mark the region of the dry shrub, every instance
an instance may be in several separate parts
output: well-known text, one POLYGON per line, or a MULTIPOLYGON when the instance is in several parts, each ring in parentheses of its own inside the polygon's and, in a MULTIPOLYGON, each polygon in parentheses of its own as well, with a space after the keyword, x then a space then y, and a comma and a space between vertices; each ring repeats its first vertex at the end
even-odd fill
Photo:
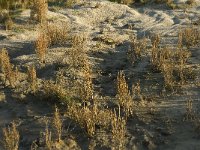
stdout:
POLYGON ((92 73, 91 67, 87 59, 86 57, 82 63, 83 63, 82 71, 83 75, 83 79, 81 83, 83 85, 81 86, 80 87, 80 97, 82 101, 89 101, 93 100, 93 87, 91 75, 92 73))
POLYGON ((70 118, 74 120, 83 128, 85 128, 89 136, 93 136, 95 133, 95 128, 96 118, 95 120, 96 114, 97 114, 96 109, 90 109, 87 107, 82 108, 74 104, 72 105, 68 108, 68 112, 67 113, 70 118))
POLYGON ((11 124, 11 127, 5 128, 3 128, 3 140, 2 140, 4 148, 7 150, 18 150, 19 144, 19 142, 20 136, 15 123, 13 121, 11 124))
POLYGON ((80 34, 74 34, 76 35, 72 36, 71 43, 72 43, 72 47, 78 47, 81 48, 79 49, 84 48, 84 50, 87 45, 87 36, 86 36, 83 34, 78 35, 80 34))
POLYGON ((36 92, 37 88, 37 79, 36 70, 34 66, 29 66, 28 69, 28 73, 27 71, 28 76, 28 80, 30 84, 30 87, 34 94, 36 92))
POLYGON ((116 149, 125 149, 125 144, 126 140, 125 142, 126 128, 126 121, 123 117, 117 116, 117 115, 115 112, 114 114, 111 121, 111 127, 112 137, 113 147, 116 149))
POLYGON ((45 61, 45 57, 47 52, 49 41, 48 43, 48 38, 46 34, 43 32, 39 33, 39 34, 35 42, 35 46, 36 50, 35 48, 36 54, 37 54, 39 59, 41 63, 44 63, 45 61))
POLYGON ((66 104, 70 103, 71 99, 70 94, 63 86, 57 83, 52 82, 54 81, 48 80, 50 81, 45 81, 44 83, 43 90, 45 98, 49 100, 62 103, 66 104))
POLYGON ((87 38, 85 36, 81 35, 74 35, 71 40, 72 48, 70 50, 68 54, 69 63, 69 67, 71 71, 71 73, 74 79, 76 78, 76 75, 79 70, 84 70, 85 66, 88 66, 85 64, 89 64, 88 62, 87 53, 86 55, 87 50, 86 48, 87 44, 86 41, 87 43, 87 38))
POLYGON ((46 34, 48 38, 49 46, 57 45, 61 45, 65 44, 68 38, 68 31, 69 29, 67 24, 65 23, 48 23, 47 25, 43 27, 44 31, 46 34))
POLYGON ((48 6, 47 0, 34 0, 30 1, 32 2, 31 8, 30 19, 33 20, 37 21, 41 23, 44 23, 45 22, 47 18, 48 6))
POLYGON ((60 142, 61 142, 62 128, 62 122, 61 117, 59 111, 60 110, 56 107, 55 106, 55 110, 53 118, 53 125, 56 131, 57 141, 60 142))
POLYGON ((119 105, 123 108, 123 112, 124 111, 126 116, 132 115, 133 113, 133 109, 134 103, 132 97, 128 88, 128 84, 126 82, 125 75, 122 70, 118 73, 117 80, 117 93, 116 97, 119 103, 119 105))
POLYGON ((94 136, 95 132, 95 126, 98 125, 103 126, 101 127, 109 128, 110 122, 113 115, 113 113, 111 111, 107 110, 101 110, 95 105, 90 108, 88 107, 83 107, 83 108, 77 105, 73 104, 70 106, 69 106, 67 114, 70 118, 74 120, 83 128, 85 128, 89 136, 94 136))
POLYGON ((195 46, 199 43, 200 39, 200 34, 199 30, 193 27, 188 28, 190 27, 187 28, 182 31, 180 32, 182 32, 182 36, 183 44, 185 44, 187 48, 190 48, 191 46, 195 46))
POLYGON ((189 51, 183 48, 183 39, 184 37, 182 32, 180 32, 179 31, 177 48, 175 49, 167 47, 163 48, 158 48, 159 39, 158 36, 156 38, 152 39, 152 49, 151 62, 154 68, 155 69, 161 71, 164 77, 165 85, 165 87, 170 87, 168 88, 173 89, 173 86, 177 84, 178 83, 184 84, 186 79, 187 71, 188 73, 187 65, 187 61, 191 54, 189 51))
POLYGON ((18 69, 17 68, 13 69, 14 67, 10 62, 10 58, 6 49, 3 48, 0 53, 0 63, 1 71, 2 71, 4 75, 5 81, 5 83, 7 79, 8 80, 10 85, 12 86, 10 87, 14 87, 16 82, 18 78, 17 77, 18 73, 18 69))

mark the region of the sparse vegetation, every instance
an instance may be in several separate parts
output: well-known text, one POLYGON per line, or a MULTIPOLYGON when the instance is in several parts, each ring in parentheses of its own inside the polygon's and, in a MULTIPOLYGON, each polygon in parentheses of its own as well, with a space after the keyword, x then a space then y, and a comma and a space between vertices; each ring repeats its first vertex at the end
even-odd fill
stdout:
POLYGON ((115 150, 138 149, 172 149, 178 148, 183 149, 192 143, 194 147, 198 144, 198 137, 195 131, 199 132, 199 103, 198 99, 200 83, 198 75, 200 71, 199 58, 200 31, 198 22, 200 13, 198 12, 199 2, 191 0, 184 1, 162 0, 114 0, 106 1, 54 0, 32 0, 28 1, 22 0, 0 0, 0 113, 0 127, 4 130, 0 131, 0 149, 10 150, 27 149, 35 150, 44 149, 52 150, 59 149, 69 150, 90 149, 111 149, 115 150), (169 7, 175 9, 170 12, 169 7), (16 122, 9 123, 12 119, 16 122))

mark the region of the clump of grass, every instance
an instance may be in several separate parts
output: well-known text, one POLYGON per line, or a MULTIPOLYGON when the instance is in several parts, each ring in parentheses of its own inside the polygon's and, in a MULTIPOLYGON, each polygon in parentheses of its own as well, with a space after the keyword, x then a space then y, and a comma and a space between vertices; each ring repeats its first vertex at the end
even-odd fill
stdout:
POLYGON ((115 112, 112 118, 111 123, 111 127, 112 137, 113 147, 116 149, 123 149, 125 148, 125 144, 126 140, 125 142, 126 128, 126 122, 125 118, 118 116, 117 116, 116 112, 115 112))
POLYGON ((65 44, 68 38, 68 25, 65 23, 48 23, 48 24, 43 26, 44 31, 47 36, 49 44, 49 46, 57 45, 61 45, 65 44))
POLYGON ((17 68, 13 69, 14 67, 10 62, 10 58, 6 49, 3 48, 0 53, 0 63, 1 71, 3 72, 5 80, 5 84, 7 80, 8 80, 11 87, 15 87, 15 84, 18 78, 17 77, 18 73, 18 69, 17 68))
POLYGON ((34 0, 30 1, 32 2, 30 15, 30 19, 33 20, 40 22, 38 23, 42 23, 46 22, 48 9, 48 5, 47 0, 34 0))
POLYGON ((36 54, 37 54, 40 61, 40 63, 45 63, 45 58, 47 51, 49 42, 48 39, 47 35, 43 32, 41 34, 40 32, 35 42, 35 46, 36 50, 35 48, 36 54))
POLYGON ((85 58, 83 62, 83 65, 82 70, 83 76, 82 85, 80 89, 80 96, 81 100, 85 102, 85 101, 89 101, 93 100, 93 85, 91 76, 92 72, 91 67, 89 63, 87 58, 85 58))
POLYGON ((49 99, 47 100, 58 102, 62 104, 69 104, 71 101, 70 93, 60 84, 58 83, 54 83, 53 81, 49 80, 50 81, 45 81, 43 86, 43 90, 45 98, 45 99, 49 99))
POLYGON ((70 118, 74 120, 83 128, 85 128, 89 136, 93 136, 95 134, 95 130, 96 116, 97 113, 95 109, 90 109, 87 107, 80 108, 80 107, 74 104, 72 105, 68 108, 68 112, 67 113, 70 118))
POLYGON ((199 43, 200 39, 200 33, 198 29, 193 27, 188 28, 190 27, 187 28, 181 31, 182 33, 182 40, 183 44, 185 44, 187 48, 190 48, 191 46, 195 46, 199 43))
POLYGON ((113 114, 110 110, 106 109, 100 110, 95 103, 92 107, 86 106, 82 107, 75 104, 71 104, 68 109, 67 116, 77 122, 82 128, 86 129, 87 134, 92 137, 95 135, 96 125, 109 129, 110 125, 110 122, 112 118, 113 114))
POLYGON ((12 122, 11 125, 11 127, 5 128, 3 128, 3 140, 2 140, 4 148, 7 150, 18 150, 19 146, 19 142, 20 136, 16 126, 15 122, 12 122))
POLYGON ((31 89, 33 93, 35 93, 37 89, 37 79, 36 70, 34 66, 29 66, 28 69, 28 74, 27 72, 28 76, 28 80, 30 84, 30 89, 31 89))
POLYGON ((152 43, 151 63, 152 63, 154 69, 162 72, 164 79, 165 87, 168 87, 169 89, 173 89, 173 85, 174 86, 180 83, 181 85, 185 83, 188 70, 187 63, 188 58, 192 55, 191 54, 188 50, 184 49, 183 41, 184 37, 185 39, 184 32, 179 32, 178 39, 177 49, 167 47, 161 48, 159 46, 160 40, 159 36, 155 36, 155 37, 151 39, 152 43))
POLYGON ((123 71, 121 71, 118 73, 117 80, 117 93, 116 97, 119 103, 119 105, 123 108, 123 112, 124 111, 126 116, 132 115, 133 113, 133 107, 134 105, 132 97, 128 88, 128 85, 125 78, 125 73, 124 75, 123 71))

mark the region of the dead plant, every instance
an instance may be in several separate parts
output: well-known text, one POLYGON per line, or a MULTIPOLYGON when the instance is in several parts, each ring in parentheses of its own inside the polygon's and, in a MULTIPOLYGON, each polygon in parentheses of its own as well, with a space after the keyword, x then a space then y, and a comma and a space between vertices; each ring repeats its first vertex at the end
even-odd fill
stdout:
POLYGON ((57 106, 55 106, 55 110, 53 120, 53 125, 56 131, 57 141, 60 143, 62 139, 61 140, 62 132, 62 122, 61 117, 59 112, 59 108, 58 110, 57 106))
POLYGON ((200 39, 200 32, 197 28, 193 27, 189 27, 187 28, 186 28, 182 31, 183 35, 183 44, 185 44, 187 48, 190 48, 191 46, 195 46, 199 43, 200 39))
POLYGON ((0 61, 1 71, 3 72, 5 79, 5 84, 7 79, 8 80, 10 85, 12 86, 10 87, 14 87, 17 80, 18 71, 17 67, 14 69, 13 70, 14 66, 10 63, 10 58, 6 49, 3 48, 0 53, 0 61))
POLYGON ((123 108, 123 112, 124 111, 126 116, 132 115, 133 113, 133 109, 134 103, 129 90, 128 87, 128 85, 125 78, 125 73, 124 75, 123 71, 121 71, 118 73, 117 80, 117 93, 116 97, 119 103, 119 105, 123 108))
POLYGON ((82 87, 81 85, 80 90, 80 97, 82 101, 89 101, 93 100, 93 85, 91 76, 92 72, 91 67, 89 63, 87 58, 86 57, 82 63, 83 63, 82 71, 83 75, 82 87))
POLYGON ((3 145, 6 150, 18 150, 19 146, 19 142, 20 136, 15 123, 16 122, 12 122, 11 125, 11 127, 5 128, 3 128, 3 145))
POLYGON ((35 20, 39 22, 40 23, 45 23, 46 19, 47 19, 48 5, 47 0, 31 0, 32 3, 31 6, 30 18, 31 20, 35 20))
POLYGON ((115 112, 111 121, 111 128, 112 136, 113 148, 116 149, 123 149, 125 148, 125 144, 126 140, 125 142, 126 128, 126 122, 125 118, 118 116, 117 116, 116 112, 115 112))
POLYGON ((49 46, 57 45, 61 45, 65 44, 68 38, 68 32, 69 28, 67 24, 65 23, 47 23, 49 24, 45 25, 42 27, 47 36, 49 44, 49 46))
POLYGON ((30 87, 34 94, 36 92, 37 88, 37 79, 36 70, 34 66, 29 66, 28 69, 28 74, 27 72, 28 76, 28 80, 30 84, 30 87))
POLYGON ((39 34, 35 42, 35 46, 36 50, 35 48, 36 54, 37 54, 39 59, 41 63, 44 63, 45 61, 45 57, 47 52, 48 44, 49 44, 47 35, 43 32, 39 34))

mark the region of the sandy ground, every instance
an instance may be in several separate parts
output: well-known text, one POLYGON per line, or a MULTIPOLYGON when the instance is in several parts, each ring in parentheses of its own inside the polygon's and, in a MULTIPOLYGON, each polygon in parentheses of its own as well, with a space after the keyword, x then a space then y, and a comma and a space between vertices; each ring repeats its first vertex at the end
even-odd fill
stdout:
MULTIPOLYGON (((100 1, 100 8, 95 8, 97 1, 91 1, 91 3, 84 6, 77 6, 73 9, 61 9, 48 12, 48 20, 67 22, 71 28, 71 33, 88 34, 89 43, 88 47, 89 51, 89 57, 93 65, 94 71, 94 83, 95 89, 99 95, 113 99, 116 93, 114 86, 118 70, 124 70, 130 83, 140 80, 142 87, 142 92, 152 101, 145 107, 145 111, 137 110, 137 117, 128 120, 128 140, 127 149, 136 149, 181 150, 198 150, 200 146, 199 138, 192 121, 183 121, 183 117, 186 111, 186 100, 192 99, 195 114, 199 115, 200 97, 200 86, 195 84, 200 82, 198 77, 195 82, 191 82, 180 90, 174 93, 163 92, 162 87, 162 76, 158 73, 151 73, 148 53, 150 51, 147 49, 141 60, 132 66, 126 61, 126 54, 128 47, 129 36, 134 35, 140 38, 145 36, 148 37, 155 33, 162 37, 162 44, 172 46, 176 44, 178 31, 182 28, 189 26, 200 19, 200 1, 193 6, 185 9, 170 9, 163 4, 148 4, 144 6, 130 7, 121 4, 113 3, 106 1, 100 1), (105 43, 95 39, 102 38, 107 39, 112 39, 113 43, 105 43), (97 70, 101 70, 102 74, 97 76, 97 70), (148 110, 153 110, 151 115, 148 110)), ((4 127, 14 120, 18 123, 21 136, 20 149, 24 150, 29 149, 31 142, 38 139, 41 130, 44 130, 44 116, 50 117, 53 112, 53 106, 45 101, 31 95, 27 95, 23 92, 23 85, 28 84, 24 80, 19 91, 0 85, 0 128, 4 127)), ((33 42, 38 34, 28 22, 30 10, 24 10, 16 20, 19 27, 17 31, 5 31, 0 25, 0 49, 4 47, 8 49, 11 58, 11 62, 19 66, 21 71, 25 73, 25 67, 34 63, 37 67, 38 79, 47 79, 54 78, 56 70, 56 66, 66 55, 67 48, 61 47, 50 48, 47 55, 45 67, 40 68, 34 48, 33 42), (21 29, 24 24, 27 28, 21 29)), ((199 46, 190 49, 192 56, 189 61, 199 75, 200 73, 200 51, 199 46)), ((88 139, 84 137, 77 137, 80 149, 87 149, 88 143, 88 139)), ((69 123, 66 121, 64 128, 68 127, 69 123)), ((183 1, 179 0, 176 3, 180 3, 183 1)), ((77 129, 76 133, 82 132, 77 129)))

